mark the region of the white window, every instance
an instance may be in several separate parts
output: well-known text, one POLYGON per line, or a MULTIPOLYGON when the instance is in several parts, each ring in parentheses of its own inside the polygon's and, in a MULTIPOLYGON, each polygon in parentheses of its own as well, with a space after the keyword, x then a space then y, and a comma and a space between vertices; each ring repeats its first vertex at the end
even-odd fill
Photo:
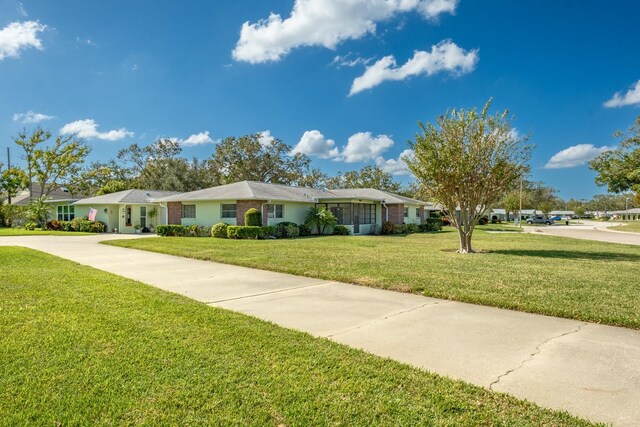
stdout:
POLYGON ((280 219, 284 217, 283 214, 284 209, 282 204, 271 204, 269 205, 268 206, 268 218, 271 219, 280 219))
POLYGON ((182 218, 196 219, 196 205, 182 205, 182 218))
POLYGON ((222 204, 221 207, 221 218, 236 218, 236 204, 222 204))
POLYGON ((419 218, 420 216, 420 208, 415 208, 416 216, 416 218, 419 218))
POLYGON ((74 219, 75 217, 74 210, 74 206, 65 206, 59 205, 57 208, 57 220, 62 221, 70 221, 74 219))
POLYGON ((404 217, 407 218, 409 217, 409 209, 408 207, 404 207, 404 217))

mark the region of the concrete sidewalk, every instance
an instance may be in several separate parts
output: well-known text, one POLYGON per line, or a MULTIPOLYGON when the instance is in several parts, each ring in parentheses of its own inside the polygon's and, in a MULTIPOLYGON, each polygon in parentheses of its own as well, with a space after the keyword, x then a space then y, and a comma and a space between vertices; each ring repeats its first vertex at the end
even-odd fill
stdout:
POLYGON ((211 305, 241 312, 355 347, 435 372, 532 401, 546 407, 565 410, 588 419, 621 425, 640 426, 640 331, 430 298, 352 285, 103 245, 98 244, 100 240, 133 236, 101 236, 74 236, 0 237, 0 245, 19 245, 36 249, 187 296, 211 305))

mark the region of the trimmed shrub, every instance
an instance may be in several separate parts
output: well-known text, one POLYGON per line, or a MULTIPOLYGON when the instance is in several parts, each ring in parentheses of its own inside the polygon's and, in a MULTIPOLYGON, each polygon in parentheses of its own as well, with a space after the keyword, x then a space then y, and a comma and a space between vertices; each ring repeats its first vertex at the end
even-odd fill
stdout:
POLYGON ((484 217, 479 218, 478 223, 480 225, 486 225, 489 221, 487 216, 482 216, 484 217))
POLYGON ((285 230, 288 237, 292 238, 299 237, 300 233, 300 231, 298 225, 294 224, 290 224, 285 227, 285 230))
POLYGON ((276 232, 276 227, 274 226, 264 226, 262 227, 263 231, 263 236, 261 237, 265 238, 274 237, 276 232))
POLYGON ((188 226, 187 231, 188 232, 187 236, 192 237, 208 237, 211 235, 208 227, 201 226, 193 224, 193 225, 188 226))
POLYGON ((311 229, 308 225, 304 224, 299 224, 301 225, 298 225, 299 232, 299 236, 301 236, 302 237, 311 235, 311 229))
POLYGON ((37 226, 36 222, 30 221, 26 223, 25 223, 24 227, 26 230, 33 231, 37 226))
POLYGON ((220 223, 213 225, 211 229, 211 233, 212 237, 221 238, 227 238, 227 232, 228 224, 224 223, 220 223))
POLYGON ((412 224, 404 224, 403 227, 403 232, 407 234, 411 234, 420 232, 420 228, 418 224, 410 223, 412 224))
POLYGON ((48 222, 47 221, 46 228, 49 230, 58 230, 61 228, 60 221, 56 220, 52 220, 48 222))
POLYGON ((404 234, 405 232, 405 228, 404 224, 394 224, 393 229, 393 234, 404 234))
POLYGON ((262 226, 262 216, 260 211, 254 208, 250 208, 245 212, 244 216, 245 222, 245 226, 262 226))
POLYGON ((427 227, 426 231, 441 231, 443 227, 444 220, 441 218, 427 218, 425 224, 427 227))
POLYGON ((275 230, 275 234, 274 232, 275 237, 280 238, 285 238, 289 237, 286 230, 286 227, 290 225, 298 225, 292 222, 288 222, 284 221, 277 224, 276 223, 275 230))
POLYGON ((167 237, 170 236, 185 236, 187 229, 185 226, 177 224, 170 224, 168 225, 158 225, 156 228, 156 233, 161 236, 167 237))
POLYGON ((262 226, 227 226, 227 237, 230 239, 257 239, 263 236, 264 231, 262 226))
POLYGON ((387 221, 382 224, 380 232, 381 234, 386 235, 394 234, 395 230, 395 227, 393 223, 389 221, 387 221))
POLYGON ((74 231, 72 225, 71 221, 60 221, 60 229, 65 232, 74 231))
POLYGON ((350 235, 350 229, 343 225, 335 225, 333 228, 333 232, 331 232, 335 235, 350 235))

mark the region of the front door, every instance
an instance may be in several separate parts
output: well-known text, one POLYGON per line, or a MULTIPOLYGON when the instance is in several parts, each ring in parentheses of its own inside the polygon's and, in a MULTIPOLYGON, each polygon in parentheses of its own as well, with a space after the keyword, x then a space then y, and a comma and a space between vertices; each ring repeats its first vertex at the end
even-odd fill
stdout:
POLYGON ((359 234, 360 232, 359 226, 360 226, 359 220, 359 216, 357 213, 355 216, 354 214, 354 219, 353 223, 354 229, 354 234, 359 234))
POLYGON ((147 224, 146 223, 146 206, 141 206, 140 209, 140 224, 141 228, 146 228, 147 224))

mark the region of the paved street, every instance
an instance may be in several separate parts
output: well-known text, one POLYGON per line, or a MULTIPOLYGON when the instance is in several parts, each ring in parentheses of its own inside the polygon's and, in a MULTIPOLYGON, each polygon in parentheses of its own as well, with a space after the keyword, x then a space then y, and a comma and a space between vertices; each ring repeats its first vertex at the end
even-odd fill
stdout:
POLYGON ((524 227, 524 231, 532 233, 574 238, 624 244, 640 245, 640 233, 634 233, 610 230, 608 228, 618 223, 580 220, 581 224, 563 225, 559 222, 558 225, 546 226, 530 226, 524 227))

